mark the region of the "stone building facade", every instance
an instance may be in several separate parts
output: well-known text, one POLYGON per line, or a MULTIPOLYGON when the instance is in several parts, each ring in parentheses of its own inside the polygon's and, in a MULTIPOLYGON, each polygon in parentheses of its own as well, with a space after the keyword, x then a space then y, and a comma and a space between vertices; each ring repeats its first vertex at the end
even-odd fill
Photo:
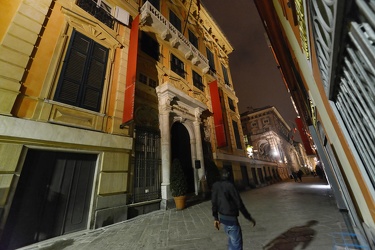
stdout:
POLYGON ((301 168, 300 161, 300 152, 296 150, 292 136, 293 131, 285 121, 275 107, 271 106, 267 106, 262 108, 251 109, 241 114, 241 118, 242 126, 248 145, 252 150, 252 161, 259 166, 258 169, 264 168, 262 172, 269 178, 276 178, 287 179, 293 171, 297 171, 301 168), (268 168, 272 169, 271 174, 267 169, 268 168))

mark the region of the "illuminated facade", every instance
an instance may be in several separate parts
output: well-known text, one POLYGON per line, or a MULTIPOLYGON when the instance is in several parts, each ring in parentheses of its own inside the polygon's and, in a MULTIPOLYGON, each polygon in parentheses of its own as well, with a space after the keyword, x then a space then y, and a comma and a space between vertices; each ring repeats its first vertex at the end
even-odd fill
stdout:
POLYGON ((0 215, 1 245, 14 248, 77 231, 105 226, 154 210, 170 208, 169 174, 173 157, 183 161, 191 196, 209 191, 206 184, 206 165, 213 163, 220 168, 225 167, 232 171, 236 184, 241 185, 242 181, 251 178, 250 164, 246 155, 236 98, 229 70, 228 56, 234 49, 204 7, 187 1, 156 1, 81 0, 35 1, 17 0, 8 2, 2 7, 7 10, 0 16, 0 94, 2 101, 0 135, 0 215))
MULTIPOLYGON (((182 162, 185 173, 188 178, 189 192, 197 195, 208 191, 206 183, 207 165, 215 164, 220 168, 226 167, 233 172, 234 180, 238 185, 242 185, 243 179, 252 175, 248 167, 249 163, 246 155, 237 103, 238 101, 233 88, 228 61, 228 56, 233 50, 232 46, 205 8, 194 1, 149 1, 142 4, 140 11, 140 45, 137 66, 137 78, 134 116, 134 126, 136 133, 160 133, 160 144, 161 178, 159 187, 161 187, 161 207, 165 208, 171 205, 167 202, 172 199, 169 187, 169 180, 171 160, 178 157, 182 162)), ((135 160, 135 169, 143 162, 135 160)), ((146 190, 140 185, 138 190, 146 190)), ((136 140, 135 147, 138 148, 136 140)))
POLYGON ((263 108, 251 109, 241 114, 241 120, 244 134, 248 142, 248 146, 252 147, 253 154, 250 158, 258 174, 257 178, 260 178, 260 181, 256 179, 254 180, 256 184, 261 183, 263 179, 258 175, 266 176, 275 180, 288 179, 292 171, 298 171, 301 167, 300 163, 301 155, 295 148, 293 138, 293 131, 281 116, 275 107, 268 106, 263 108), (268 169, 272 170, 270 175, 268 169))
POLYGON ((0 40, 0 94, 2 102, 1 109, 0 143, 1 217, 1 245, 10 249, 64 234, 86 229, 100 227, 126 219, 129 185, 129 169, 133 145, 133 139, 128 128, 121 128, 125 87, 123 83, 127 70, 131 16, 136 16, 138 7, 135 3, 121 1, 57 0, 34 1, 17 0, 4 3, 1 17, 0 40))
POLYGON ((307 1, 303 0, 287 1, 267 1, 255 0, 258 11, 263 22, 271 44, 272 49, 286 85, 292 97, 300 116, 296 122, 307 152, 309 149, 309 141, 313 141, 327 178, 334 192, 338 207, 346 219, 349 230, 364 237, 373 249, 375 236, 375 212, 374 137, 375 126, 374 99, 375 92, 373 86, 375 72, 374 68, 373 37, 375 26, 373 2, 360 0, 354 1, 307 1))

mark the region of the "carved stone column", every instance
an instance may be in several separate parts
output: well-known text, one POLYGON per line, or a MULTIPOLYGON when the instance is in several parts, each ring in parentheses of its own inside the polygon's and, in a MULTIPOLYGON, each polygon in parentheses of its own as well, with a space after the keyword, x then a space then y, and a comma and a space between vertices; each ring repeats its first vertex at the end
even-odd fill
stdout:
MULTIPOLYGON (((203 110, 199 108, 195 108, 195 121, 193 122, 194 126, 195 137, 196 145, 196 159, 200 161, 200 165, 201 167, 198 171, 198 176, 199 182, 197 183, 201 184, 203 180, 204 182, 205 180, 205 173, 204 158, 203 153, 202 140, 200 126, 201 122, 200 115, 201 115, 203 110)), ((198 191, 203 191, 201 185, 198 191)))
POLYGON ((161 138, 161 164, 162 162, 161 171, 162 180, 161 187, 161 194, 162 198, 161 205, 161 209, 167 209, 167 200, 172 198, 169 187, 170 185, 170 180, 171 158, 171 152, 170 143, 171 145, 170 116, 171 106, 170 104, 173 99, 173 97, 166 92, 160 93, 157 87, 157 92, 159 100, 159 118, 161 138))

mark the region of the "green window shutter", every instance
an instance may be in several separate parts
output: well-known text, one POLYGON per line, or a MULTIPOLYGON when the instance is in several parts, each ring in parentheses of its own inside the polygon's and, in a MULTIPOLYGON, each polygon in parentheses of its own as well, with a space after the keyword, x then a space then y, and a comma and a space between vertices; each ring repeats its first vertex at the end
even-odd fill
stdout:
POLYGON ((98 44, 94 43, 93 45, 92 56, 88 70, 87 75, 87 80, 83 86, 82 108, 85 108, 96 111, 99 111, 100 107, 103 87, 105 79, 106 67, 108 51, 109 50, 98 44))
POLYGON ((99 111, 100 107, 105 77, 108 54, 108 49, 102 46, 85 36, 77 32, 74 32, 65 59, 54 100, 94 111, 99 111))

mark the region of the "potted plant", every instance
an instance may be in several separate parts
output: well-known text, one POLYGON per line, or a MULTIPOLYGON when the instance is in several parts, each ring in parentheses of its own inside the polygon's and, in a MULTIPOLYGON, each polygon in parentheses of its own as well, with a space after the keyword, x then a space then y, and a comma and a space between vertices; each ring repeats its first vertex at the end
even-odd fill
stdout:
POLYGON ((172 165, 170 179, 170 187, 171 193, 174 198, 176 206, 176 209, 179 210, 184 209, 185 205, 186 195, 188 187, 186 178, 180 162, 177 158, 173 160, 172 165))

